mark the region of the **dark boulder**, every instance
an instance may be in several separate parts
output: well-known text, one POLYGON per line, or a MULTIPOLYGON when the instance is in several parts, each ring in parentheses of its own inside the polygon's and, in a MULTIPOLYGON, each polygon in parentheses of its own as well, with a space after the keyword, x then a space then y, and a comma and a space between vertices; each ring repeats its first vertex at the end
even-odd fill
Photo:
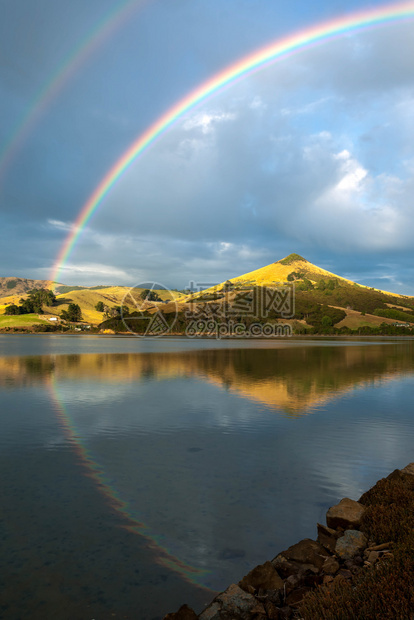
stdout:
POLYGON ((248 592, 251 592, 250 588, 257 590, 261 589, 266 590, 277 590, 284 587, 283 581, 270 561, 268 561, 263 564, 257 566, 246 575, 239 583, 239 587, 248 592))
POLYGON ((197 620, 198 617, 194 610, 186 605, 182 605, 178 611, 173 613, 170 613, 165 616, 163 620, 197 620))
POLYGON ((250 594, 241 589, 238 585, 232 584, 223 592, 216 596, 212 603, 199 615, 199 620, 229 620, 233 619, 242 620, 266 620, 266 613, 263 604, 250 594))
POLYGON ((362 517, 365 511, 365 507, 360 503, 348 498, 343 498, 338 504, 329 508, 326 517, 328 527, 334 529, 340 528, 347 529, 358 529, 361 523, 362 517))

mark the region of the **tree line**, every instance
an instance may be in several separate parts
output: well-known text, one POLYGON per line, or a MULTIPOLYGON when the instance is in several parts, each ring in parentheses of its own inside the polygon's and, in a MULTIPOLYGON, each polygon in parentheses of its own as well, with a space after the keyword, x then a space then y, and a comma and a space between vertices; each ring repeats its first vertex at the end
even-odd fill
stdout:
POLYGON ((50 289, 43 289, 35 288, 27 292, 29 293, 26 299, 22 298, 18 301, 20 305, 12 304, 5 309, 5 315, 18 315, 34 313, 43 313, 43 305, 52 306, 56 300, 55 294, 50 289))

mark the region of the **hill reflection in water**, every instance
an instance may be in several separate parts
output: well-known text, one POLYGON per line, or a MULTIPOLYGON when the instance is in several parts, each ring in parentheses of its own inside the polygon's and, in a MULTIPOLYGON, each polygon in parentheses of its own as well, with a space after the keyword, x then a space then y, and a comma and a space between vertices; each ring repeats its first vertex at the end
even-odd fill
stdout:
POLYGON ((405 345, 389 343, 378 345, 312 347, 308 346, 276 349, 220 349, 166 353, 119 353, 81 354, 0 358, 0 383, 3 387, 40 382, 48 383, 52 378, 58 381, 95 381, 107 384, 122 384, 152 379, 157 381, 190 377, 213 383, 229 391, 293 416, 309 413, 315 408, 350 391, 356 387, 380 381, 388 381, 413 372, 413 345, 409 342, 405 345))

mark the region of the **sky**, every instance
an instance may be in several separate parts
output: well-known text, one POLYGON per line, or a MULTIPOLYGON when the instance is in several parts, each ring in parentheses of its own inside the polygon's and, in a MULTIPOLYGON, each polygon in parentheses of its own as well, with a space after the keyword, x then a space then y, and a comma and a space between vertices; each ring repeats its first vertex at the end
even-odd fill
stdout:
MULTIPOLYGON (((85 285, 112 284, 131 286, 153 281, 172 288, 214 284, 267 265, 295 252, 323 268, 366 285, 414 296, 414 19, 387 22, 380 27, 356 30, 318 45, 307 47, 240 79, 189 110, 140 155, 118 179, 82 232, 58 275, 61 283, 85 285)), ((48 280, 56 260, 82 209, 103 178, 136 139, 176 103, 227 66, 266 45, 322 22, 391 3, 365 0, 133 0, 0 0, 0 275, 48 280)))

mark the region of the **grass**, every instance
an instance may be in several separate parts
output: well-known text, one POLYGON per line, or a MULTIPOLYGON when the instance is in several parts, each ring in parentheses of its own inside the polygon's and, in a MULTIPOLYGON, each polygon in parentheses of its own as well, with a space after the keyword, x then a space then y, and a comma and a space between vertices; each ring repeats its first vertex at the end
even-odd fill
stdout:
POLYGON ((27 314, 25 315, 10 315, 12 316, 4 315, 0 315, 0 329, 7 327, 29 327, 36 324, 51 324, 46 320, 40 319, 37 314, 27 314))
POLYGON ((347 316, 335 326, 339 328, 345 326, 351 329, 356 329, 365 326, 373 327, 377 327, 383 323, 392 324, 396 321, 393 319, 389 319, 369 314, 363 315, 359 312, 353 310, 345 309, 347 316))

